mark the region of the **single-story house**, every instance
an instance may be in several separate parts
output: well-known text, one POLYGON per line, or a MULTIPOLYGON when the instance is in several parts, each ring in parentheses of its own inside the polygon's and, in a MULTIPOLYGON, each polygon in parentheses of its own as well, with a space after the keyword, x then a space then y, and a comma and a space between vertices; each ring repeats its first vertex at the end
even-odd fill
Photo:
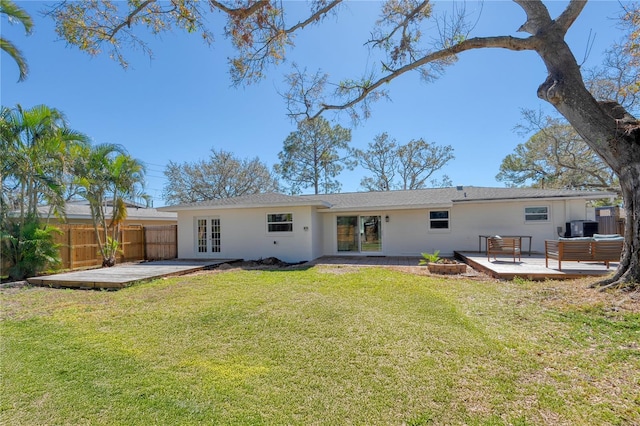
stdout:
MULTIPOLYGON (((255 259, 273 257, 289 262, 312 260, 325 255, 364 256, 419 256, 423 252, 440 251, 441 255, 452 255, 454 251, 478 251, 479 235, 526 235, 531 237, 533 251, 544 251, 544 239, 555 239, 564 232, 566 222, 574 220, 595 220, 594 209, 587 206, 589 200, 614 198, 615 194, 607 192, 513 188, 458 187, 400 191, 346 193, 292 196, 274 193, 260 194, 162 207, 157 210, 178 213, 178 258, 232 258, 255 259)), ((528 249, 527 244, 523 240, 523 249, 528 249)))
MULTIPOLYGON (((173 212, 163 211, 159 211, 154 208, 148 208, 132 202, 127 202, 127 216, 124 222, 124 226, 136 226, 177 225, 177 214, 173 212)), ((92 225, 93 223, 89 204, 85 201, 77 201, 73 202, 68 202, 65 206, 66 219, 63 223, 56 217, 51 214, 49 206, 38 206, 38 212, 39 216, 44 219, 48 218, 49 223, 56 224, 64 223, 70 225, 92 225)), ((107 205, 106 209, 107 217, 111 214, 111 207, 107 205)))

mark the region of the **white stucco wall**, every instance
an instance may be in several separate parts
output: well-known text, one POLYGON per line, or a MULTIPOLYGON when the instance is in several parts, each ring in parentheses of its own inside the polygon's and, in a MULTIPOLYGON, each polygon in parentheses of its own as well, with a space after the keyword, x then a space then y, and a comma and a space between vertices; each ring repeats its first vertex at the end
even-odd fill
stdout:
POLYGON ((311 227, 310 227, 312 242, 312 256, 310 260, 323 256, 323 242, 325 238, 325 229, 322 215, 318 213, 316 209, 312 207, 311 212, 311 227))
MULTIPOLYGON (((458 203, 452 206, 418 210, 396 210, 367 212, 339 213, 329 212, 323 213, 324 232, 323 255, 349 255, 350 253, 337 252, 336 231, 336 217, 352 215, 378 215, 382 217, 383 248, 382 255, 391 256, 413 255, 418 256, 423 252, 432 252, 439 250, 443 256, 450 256, 455 251, 478 251, 479 235, 530 235, 532 239, 532 251, 544 252, 544 239, 557 239, 557 227, 564 229, 566 221, 575 220, 583 220, 587 218, 587 211, 584 200, 536 200, 523 202, 458 203), (449 210, 449 229, 429 229, 429 210, 449 210), (525 217, 525 207, 536 207, 545 205, 549 210, 549 220, 542 222, 526 222, 525 217), (389 222, 383 220, 388 214, 389 222)), ((523 239, 523 249, 528 250, 528 239, 523 239)))
POLYGON ((275 257, 287 262, 296 262, 314 259, 312 240, 315 227, 311 207, 291 207, 286 208, 226 209, 218 210, 214 212, 205 210, 182 211, 178 212, 178 257, 184 259, 209 258, 238 258, 249 260, 271 257, 275 257), (221 252, 202 254, 196 252, 196 237, 195 220, 200 217, 220 217, 221 235, 221 252), (275 213, 293 213, 293 232, 288 233, 267 233, 267 215, 275 213))
MULTIPOLYGON (((231 258, 254 259, 276 257, 287 262, 296 262, 310 260, 326 255, 363 255, 359 253, 338 252, 336 238, 336 216, 380 215, 382 219, 381 224, 383 242, 381 255, 392 256, 418 256, 423 252, 440 251, 442 255, 449 256, 455 251, 478 251, 478 235, 532 235, 532 251, 543 252, 545 239, 557 239, 557 228, 564 228, 567 221, 588 219, 588 211, 584 200, 535 200, 531 201, 468 203, 457 203, 449 207, 440 207, 431 209, 345 212, 319 211, 311 207, 233 209, 182 211, 178 213, 178 258, 231 258), (221 225, 221 253, 198 254, 195 245, 195 220, 200 217, 219 217, 221 225), (267 233, 267 215, 271 213, 293 213, 293 233, 267 233), (429 229, 429 210, 449 210, 449 229, 429 229), (526 222, 524 213, 525 207, 546 206, 549 210, 549 220, 542 222, 526 222), (384 220, 389 215, 389 222, 384 220)), ((528 249, 528 241, 523 239, 523 249, 528 249)), ((364 253, 374 255, 378 253, 364 253)))

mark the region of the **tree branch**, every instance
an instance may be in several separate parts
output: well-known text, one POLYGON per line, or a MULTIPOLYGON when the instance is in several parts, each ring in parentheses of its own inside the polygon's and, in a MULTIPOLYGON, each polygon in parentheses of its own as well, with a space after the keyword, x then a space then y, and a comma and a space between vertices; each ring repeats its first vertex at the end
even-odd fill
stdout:
POLYGON ((586 4, 586 0, 571 0, 570 4, 567 7, 562 13, 556 20, 557 24, 563 29, 563 33, 566 33, 571 25, 573 24, 584 8, 586 4))
POLYGON ((538 41, 532 37, 524 39, 508 36, 499 36, 497 37, 483 37, 467 39, 459 43, 448 48, 433 52, 420 59, 395 70, 372 83, 368 85, 358 87, 360 93, 357 97, 346 103, 341 105, 335 105, 323 104, 319 110, 313 117, 314 118, 329 110, 341 110, 350 108, 362 101, 369 95, 384 84, 387 83, 405 73, 430 63, 447 60, 457 54, 465 51, 483 48, 502 48, 515 51, 528 50, 535 50, 538 41))
POLYGON ((415 8, 405 15, 404 14, 404 19, 400 22, 386 35, 381 38, 377 39, 371 39, 366 43, 371 43, 375 46, 378 46, 386 42, 392 38, 396 32, 402 28, 404 33, 408 25, 413 22, 416 16, 429 6, 429 0, 427 0, 422 2, 415 8))
POLYGON ((270 3, 266 0, 261 0, 256 2, 250 6, 245 8, 230 8, 216 0, 209 0, 210 5, 230 15, 240 19, 244 19, 253 14, 258 10, 268 5, 270 3))
POLYGON ((302 29, 308 25, 316 21, 320 20, 322 16, 340 4, 343 0, 334 0, 328 4, 311 15, 310 17, 303 21, 299 22, 293 26, 289 28, 284 30, 285 33, 289 34, 294 32, 299 29, 302 29))
POLYGON ((527 21, 517 30, 520 32, 526 32, 532 35, 536 35, 540 29, 549 25, 552 21, 547 9, 540 0, 514 0, 525 12, 527 16, 527 21))
POLYGON ((135 9, 130 13, 127 16, 119 25, 115 26, 112 30, 108 35, 108 40, 112 40, 115 35, 125 26, 130 27, 132 22, 132 19, 146 7, 150 4, 155 2, 157 0, 145 0, 135 9))

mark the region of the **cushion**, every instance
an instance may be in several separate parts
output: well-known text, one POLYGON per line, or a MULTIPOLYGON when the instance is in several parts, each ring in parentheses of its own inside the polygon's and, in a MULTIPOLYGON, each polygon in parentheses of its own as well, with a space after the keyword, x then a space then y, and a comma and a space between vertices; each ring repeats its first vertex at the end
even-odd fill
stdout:
POLYGON ((563 237, 559 237, 559 241, 594 241, 594 238, 590 237, 575 237, 571 238, 563 237))
POLYGON ((619 239, 623 239, 625 238, 618 234, 597 234, 597 233, 593 235, 593 238, 597 240, 608 239, 618 240, 619 239))
POLYGON ((594 241, 624 241, 624 237, 620 236, 607 238, 596 238, 594 235, 594 241))

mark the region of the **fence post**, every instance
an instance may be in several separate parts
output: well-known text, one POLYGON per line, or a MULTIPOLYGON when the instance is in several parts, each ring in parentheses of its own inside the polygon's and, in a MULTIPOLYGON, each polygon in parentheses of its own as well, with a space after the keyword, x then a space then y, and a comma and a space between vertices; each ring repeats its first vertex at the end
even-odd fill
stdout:
POLYGON ((175 245, 175 258, 178 258, 178 226, 174 224, 175 245))
POLYGON ((147 250, 146 243, 147 239, 146 237, 147 227, 143 225, 142 228, 142 246, 143 258, 146 262, 147 258, 147 250))
POLYGON ((119 235, 120 233, 120 238, 119 238, 122 243, 121 246, 122 249, 121 254, 122 258, 120 263, 126 262, 127 258, 125 250, 126 244, 125 238, 124 227, 119 226, 118 229, 119 235))
POLYGON ((67 245, 68 263, 69 261, 68 268, 72 270, 73 270, 74 262, 74 256, 75 252, 72 235, 72 228, 69 226, 66 227, 67 239, 67 245))

